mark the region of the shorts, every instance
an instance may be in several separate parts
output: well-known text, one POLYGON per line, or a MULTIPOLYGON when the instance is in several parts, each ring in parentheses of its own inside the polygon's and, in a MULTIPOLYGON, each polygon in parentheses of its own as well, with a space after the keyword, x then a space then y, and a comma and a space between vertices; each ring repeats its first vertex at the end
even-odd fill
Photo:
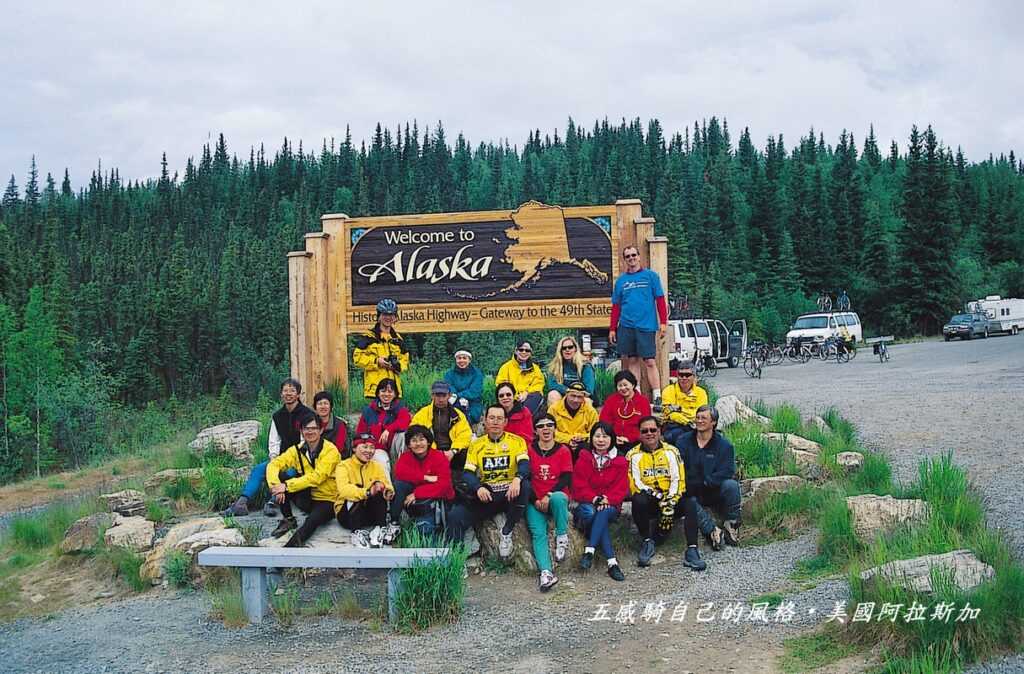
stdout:
POLYGON ((628 357, 640 357, 644 359, 652 359, 656 357, 656 350, 655 331, 645 331, 630 327, 620 327, 617 333, 617 348, 620 355, 628 357))

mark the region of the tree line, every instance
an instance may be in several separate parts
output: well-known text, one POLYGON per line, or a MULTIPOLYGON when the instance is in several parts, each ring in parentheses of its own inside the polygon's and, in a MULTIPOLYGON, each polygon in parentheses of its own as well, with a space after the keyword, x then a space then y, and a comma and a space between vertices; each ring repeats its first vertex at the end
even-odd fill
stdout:
MULTIPOLYGON (((451 143, 442 124, 420 130, 417 123, 377 128, 369 141, 355 145, 350 131, 310 152, 286 139, 275 152, 252 148, 245 157, 230 153, 223 134, 187 162, 183 175, 169 172, 165 154, 156 180, 123 180, 117 169, 93 171, 87 184, 75 191, 67 169, 59 183, 50 172, 41 178, 34 157, 22 182, 12 174, 0 202, 0 476, 32 472, 102 450, 108 409, 223 390, 245 397, 273 388, 288 369, 288 298, 285 253, 301 248, 303 233, 319 230, 319 215, 330 212, 364 215, 513 208, 530 199, 561 205, 609 204, 620 198, 639 198, 669 241, 669 291, 706 315, 747 318, 753 335, 778 340, 795 314, 811 308, 818 291, 846 289, 870 333, 933 334, 964 301, 991 293, 1024 295, 1024 164, 1011 153, 973 162, 938 138, 933 128, 913 128, 902 150, 894 139, 884 154, 871 128, 861 142, 845 130, 831 143, 813 129, 790 146, 780 133, 758 148, 745 127, 734 144, 727 121, 712 118, 668 136, 658 120, 596 121, 590 129, 569 120, 563 135, 530 131, 522 148, 505 141, 473 144, 460 134, 451 143)), ((414 348, 425 355, 450 354, 458 335, 415 336, 414 348)), ((506 340, 480 335, 486 351, 506 340)))

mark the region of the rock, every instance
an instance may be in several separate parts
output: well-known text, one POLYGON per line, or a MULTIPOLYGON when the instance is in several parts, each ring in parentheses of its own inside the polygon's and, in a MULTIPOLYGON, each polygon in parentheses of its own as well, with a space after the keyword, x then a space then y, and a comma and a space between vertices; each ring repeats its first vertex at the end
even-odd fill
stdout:
POLYGON ((803 477, 793 475, 748 479, 741 481, 742 509, 743 517, 749 519, 754 506, 772 494, 791 490, 807 483, 803 477))
POLYGON ((37 604, 45 600, 45 596, 37 593, 31 596, 30 599, 31 603, 37 604))
POLYGON ((220 530, 201 531, 194 534, 177 543, 172 549, 181 551, 193 557, 201 551, 210 547, 227 546, 245 546, 245 540, 242 532, 236 529, 218 529, 220 530))
POLYGON ((149 580, 155 585, 159 585, 163 575, 163 568, 167 552, 172 549, 176 549, 179 544, 197 534, 227 529, 221 517, 208 517, 184 522, 169 529, 166 535, 153 549, 147 556, 140 570, 140 576, 145 580, 149 580))
POLYGON ((812 452, 795 449, 788 449, 785 454, 795 460, 800 475, 807 479, 816 481, 825 478, 825 473, 822 467, 818 462, 818 455, 812 452))
POLYGON ((463 541, 466 548, 470 556, 478 555, 481 549, 481 545, 475 531, 472 527, 469 527, 465 533, 463 541))
POLYGON ((885 532, 903 524, 922 520, 928 515, 928 506, 925 501, 917 499, 897 499, 891 496, 881 496, 870 494, 866 494, 846 498, 847 506, 851 514, 855 534, 864 542, 871 542, 877 533, 885 532))
POLYGON ((152 547, 155 533, 155 527, 153 523, 142 517, 123 517, 115 514, 114 525, 105 531, 104 538, 107 545, 127 548, 135 552, 142 552, 148 550, 152 547))
MULTIPOLYGON (((147 493, 159 494, 164 492, 165 488, 176 483, 181 479, 187 480, 191 485, 193 489, 197 489, 203 484, 203 470, 195 467, 190 469, 167 469, 156 473, 148 478, 143 485, 147 493)), ((235 479, 245 479, 251 470, 250 466, 231 469, 224 467, 220 467, 216 469, 229 474, 235 479)))
POLYGON ((203 429, 188 446, 201 455, 209 449, 219 450, 246 461, 252 460, 252 448, 260 434, 260 422, 256 420, 243 421, 223 424, 203 429))
POLYGON ((898 584, 917 592, 928 594, 935 592, 932 583, 932 569, 940 569, 940 574, 950 578, 961 591, 969 591, 995 575, 993 567, 981 561, 970 550, 962 549, 942 554, 928 555, 910 559, 894 561, 865 571, 860 574, 861 580, 867 582, 881 578, 892 584, 898 584))
POLYGON ((112 493, 99 495, 99 499, 103 501, 110 512, 117 513, 126 517, 132 517, 142 515, 146 512, 145 495, 141 492, 130 489, 112 493))
POLYGON ((836 455, 836 460, 837 464, 848 472, 855 472, 863 467, 864 461, 864 455, 859 452, 841 452, 836 455))
MULTIPOLYGON (((532 541, 524 520, 517 525, 513 532, 513 552, 509 560, 517 573, 532 575, 538 574, 538 568, 533 554, 532 541)), ((560 563, 554 561, 555 538, 553 524, 550 524, 548 538, 552 563, 555 568, 576 569, 586 543, 580 532, 570 525, 569 530, 570 545, 565 559, 560 563)), ((500 537, 500 531, 505 522, 504 514, 498 514, 493 519, 483 522, 477 529, 476 535, 480 542, 482 555, 499 559, 498 544, 500 537)))
POLYGON ((810 418, 810 423, 820 431, 826 433, 831 430, 828 424, 821 416, 815 415, 810 418))
POLYGON ((60 546, 61 552, 66 554, 84 551, 94 547, 101 539, 101 531, 113 525, 113 516, 109 513, 97 513, 77 520, 69 527, 60 546))
POLYGON ((782 443, 787 450, 795 450, 812 453, 816 455, 820 454, 821 450, 820 444, 793 434, 773 433, 763 433, 762 437, 771 442, 782 443))
POLYGON ((719 398, 715 404, 715 408, 719 413, 718 429, 720 430, 739 421, 753 421, 765 424, 770 424, 770 419, 762 416, 741 401, 734 395, 727 395, 719 398))

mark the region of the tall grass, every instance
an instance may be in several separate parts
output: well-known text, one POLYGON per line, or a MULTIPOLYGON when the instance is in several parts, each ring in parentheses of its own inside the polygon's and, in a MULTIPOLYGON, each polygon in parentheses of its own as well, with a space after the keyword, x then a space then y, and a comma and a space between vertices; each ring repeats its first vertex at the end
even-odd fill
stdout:
POLYGON ((167 555, 165 559, 163 568, 165 577, 172 586, 182 588, 189 586, 191 583, 191 574, 192 560, 188 554, 180 550, 171 550, 167 555))
POLYGON ((197 495, 201 504, 206 508, 213 511, 222 510, 231 504, 238 496, 242 487, 242 480, 236 477, 227 469, 214 463, 204 463, 202 470, 202 483, 199 488, 197 495))
POLYGON ((778 433, 797 434, 801 431, 802 425, 800 414, 795 406, 788 404, 783 404, 771 410, 770 409, 771 426, 771 430, 778 433))
MULTIPOLYGON (((425 629, 435 624, 454 622, 461 614, 465 591, 465 582, 463 575, 468 552, 461 543, 451 547, 448 554, 438 559, 416 560, 412 566, 402 570, 400 590, 394 599, 397 611, 394 627, 398 631, 408 633, 425 629)), ((411 529, 403 538, 404 547, 434 547, 434 540, 411 529)))
POLYGON ((68 527, 77 520, 102 510, 100 503, 93 498, 69 503, 57 503, 34 513, 14 517, 10 523, 9 530, 4 539, 5 547, 26 551, 47 549, 61 542, 68 527))
POLYGON ((738 473, 742 479, 773 476, 783 474, 785 463, 785 448, 783 442, 766 440, 763 436, 763 430, 759 425, 742 422, 728 427, 724 430, 724 434, 734 446, 738 473))
POLYGON ((211 616, 223 622, 226 626, 237 628, 246 626, 249 621, 244 609, 241 592, 240 572, 236 569, 231 569, 231 572, 223 582, 210 583, 206 588, 211 605, 211 616))

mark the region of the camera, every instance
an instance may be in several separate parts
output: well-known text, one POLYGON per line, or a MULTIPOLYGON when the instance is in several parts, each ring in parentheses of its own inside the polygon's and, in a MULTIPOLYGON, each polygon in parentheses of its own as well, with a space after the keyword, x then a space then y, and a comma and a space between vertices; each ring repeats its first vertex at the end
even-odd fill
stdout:
POLYGON ((397 373, 401 373, 401 365, 397 356, 391 355, 386 358, 389 367, 393 372, 397 373))

